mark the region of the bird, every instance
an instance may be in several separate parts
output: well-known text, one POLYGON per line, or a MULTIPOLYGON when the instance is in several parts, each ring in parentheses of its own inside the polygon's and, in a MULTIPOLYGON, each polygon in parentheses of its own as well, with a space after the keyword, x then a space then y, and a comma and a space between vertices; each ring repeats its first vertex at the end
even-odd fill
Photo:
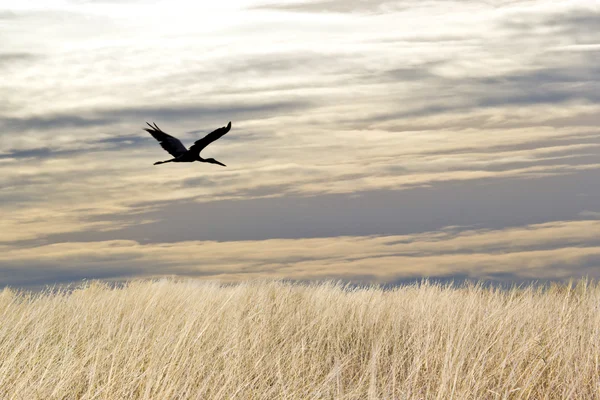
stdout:
POLYGON ((153 122, 154 126, 146 122, 150 129, 142 128, 152 135, 167 152, 171 154, 174 158, 168 160, 155 162, 154 165, 157 165, 172 162, 192 162, 196 161, 217 164, 226 167, 226 165, 212 158, 201 158, 200 153, 204 148, 230 131, 231 127, 231 121, 227 126, 219 128, 208 134, 203 138, 198 140, 187 150, 180 140, 170 135, 163 131, 153 122))

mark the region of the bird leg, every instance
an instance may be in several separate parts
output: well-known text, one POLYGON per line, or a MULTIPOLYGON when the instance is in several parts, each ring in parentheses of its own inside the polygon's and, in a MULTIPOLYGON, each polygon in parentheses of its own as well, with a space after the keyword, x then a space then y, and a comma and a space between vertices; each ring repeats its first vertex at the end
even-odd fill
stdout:
POLYGON ((176 160, 174 158, 169 160, 163 161, 159 161, 154 163, 154 165, 157 165, 166 163, 171 162, 176 160))

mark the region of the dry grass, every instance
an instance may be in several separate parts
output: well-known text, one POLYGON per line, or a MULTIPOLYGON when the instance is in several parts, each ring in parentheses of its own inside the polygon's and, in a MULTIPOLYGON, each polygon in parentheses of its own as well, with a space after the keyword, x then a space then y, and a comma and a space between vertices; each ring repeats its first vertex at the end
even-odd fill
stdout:
POLYGON ((215 283, 161 281, 132 283, 117 290, 95 283, 70 292, 29 294, 5 290, 0 293, 0 398, 5 399, 280 399, 525 399, 600 399, 600 286, 584 282, 575 287, 558 287, 544 291, 532 288, 508 291, 490 290, 475 286, 457 289, 432 285, 407 287, 386 291, 376 288, 352 289, 330 284, 307 286, 270 282, 222 286, 215 283))

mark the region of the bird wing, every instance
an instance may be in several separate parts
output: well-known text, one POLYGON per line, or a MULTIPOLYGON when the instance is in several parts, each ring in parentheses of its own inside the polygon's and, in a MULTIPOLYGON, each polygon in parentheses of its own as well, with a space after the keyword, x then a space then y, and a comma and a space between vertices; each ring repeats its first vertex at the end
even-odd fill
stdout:
POLYGON ((154 126, 153 126, 146 122, 150 127, 150 129, 144 128, 147 132, 151 134, 160 144, 162 148, 175 157, 177 157, 187 152, 186 147, 182 144, 180 140, 162 131, 154 122, 154 126))
POLYGON ((204 137, 196 141, 190 148, 190 152, 197 152, 198 154, 207 146, 214 141, 218 139, 227 133, 231 128, 231 122, 229 122, 227 126, 219 128, 208 134, 204 137))

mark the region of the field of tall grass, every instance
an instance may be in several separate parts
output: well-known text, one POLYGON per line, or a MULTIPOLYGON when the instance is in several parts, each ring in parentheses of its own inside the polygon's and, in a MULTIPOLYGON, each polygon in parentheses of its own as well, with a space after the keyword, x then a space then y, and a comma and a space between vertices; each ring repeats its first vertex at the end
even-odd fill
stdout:
POLYGON ((133 282, 117 288, 93 282, 72 290, 38 293, 19 292, 7 289, 0 293, 0 399, 438 399, 600 399, 600 285, 588 282, 551 288, 487 289, 477 285, 458 287, 423 284, 384 290, 376 287, 356 288, 329 283, 308 286, 278 282, 257 282, 234 285, 166 280, 133 282))

